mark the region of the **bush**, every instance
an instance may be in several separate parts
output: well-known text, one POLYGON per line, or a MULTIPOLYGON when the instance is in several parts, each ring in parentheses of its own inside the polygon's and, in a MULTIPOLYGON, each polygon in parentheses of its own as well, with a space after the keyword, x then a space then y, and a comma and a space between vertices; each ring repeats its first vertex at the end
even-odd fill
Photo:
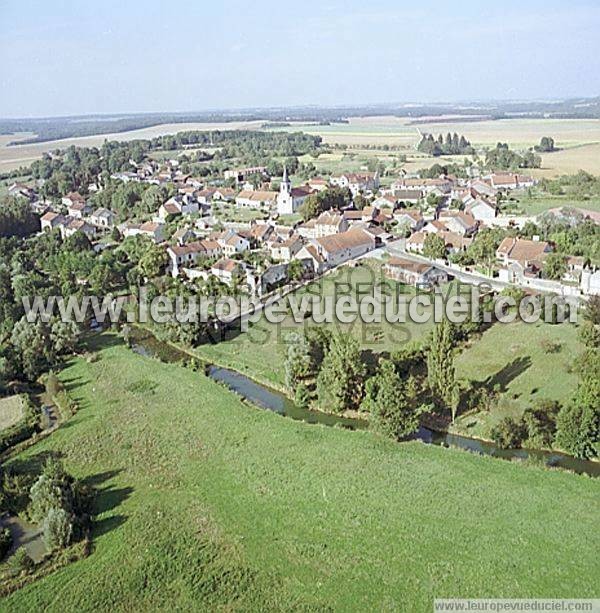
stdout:
POLYGON ((296 386, 295 397, 295 402, 297 406, 303 409, 309 408, 310 402, 310 392, 308 388, 305 384, 301 382, 296 386))
POLYGON ((3 560, 6 555, 10 549, 12 545, 13 540, 9 528, 5 528, 0 531, 0 561, 3 560))
POLYGON ((51 508, 45 518, 42 525, 43 537, 44 542, 50 550, 66 547, 71 541, 73 533, 73 526, 70 515, 63 508, 51 508))
POLYGON ((59 392, 62 388, 61 384, 58 378, 52 369, 48 374, 46 379, 45 386, 46 392, 50 399, 53 399, 59 392))
POLYGON ((491 433, 492 440, 501 448, 505 449, 512 448, 519 448, 526 435, 526 430, 522 421, 518 421, 510 417, 506 417, 496 426, 492 428, 491 433))
POLYGON ((58 408, 60 413, 63 420, 67 420, 75 414, 77 410, 77 405, 69 396, 64 390, 60 390, 53 398, 54 402, 58 408))
POLYGON ((552 354, 559 353, 563 347, 561 342, 546 338, 545 338, 540 341, 540 345, 542 349, 545 353, 552 354))
POLYGON ((533 406, 526 409, 523 415, 523 423, 527 430, 528 439, 533 446, 538 447, 550 447, 553 443, 556 432, 556 420, 561 407, 560 403, 556 401, 546 400, 540 400, 533 406))
POLYGON ((14 571, 18 573, 25 572, 30 572, 34 568, 35 564, 31 557, 29 555, 24 547, 20 547, 15 553, 11 560, 11 565, 14 571))

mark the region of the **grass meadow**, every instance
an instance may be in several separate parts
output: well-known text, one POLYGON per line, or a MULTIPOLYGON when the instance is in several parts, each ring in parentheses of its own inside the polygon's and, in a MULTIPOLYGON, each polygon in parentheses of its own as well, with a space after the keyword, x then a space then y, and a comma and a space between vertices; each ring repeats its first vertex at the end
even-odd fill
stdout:
MULTIPOLYGON (((228 339, 213 345, 207 344, 199 346, 195 351, 206 360, 242 372, 260 381, 280 388, 284 386, 285 337, 290 333, 301 331, 308 327, 317 325, 310 316, 301 323, 297 323, 290 308, 281 323, 275 324, 262 317, 258 322, 249 324, 249 330, 240 334, 234 334, 228 339)), ((362 265, 354 268, 342 267, 294 294, 300 301, 303 296, 319 296, 322 304, 327 300, 344 295, 354 296, 357 300, 372 293, 374 286, 380 286, 383 292, 395 293, 399 292, 412 296, 415 291, 412 287, 403 285, 386 278, 382 273, 380 263, 375 261, 363 260, 362 265)), ((322 324, 332 329, 351 334, 356 338, 367 355, 371 355, 394 351, 409 343, 423 338, 433 327, 433 322, 418 324, 409 320, 405 323, 366 323, 359 319, 351 324, 344 324, 337 320, 322 324)))
POLYGON ((116 337, 105 334, 90 341, 99 354, 96 361, 75 358, 59 375, 81 408, 67 424, 17 458, 19 462, 37 462, 50 451, 62 454, 67 470, 99 488, 91 555, 25 587, 0 602, 2 611, 43 610, 47 611, 276 610, 382 610, 431 611, 433 597, 597 597, 599 484, 594 479, 412 442, 399 445, 366 432, 354 432, 297 422, 251 407, 202 374, 133 354, 116 337))
POLYGON ((578 338, 576 325, 567 323, 555 325, 545 323, 529 324, 519 321, 509 324, 497 324, 488 329, 456 357, 457 376, 465 385, 469 382, 485 383, 490 389, 497 388, 500 394, 498 406, 489 413, 470 413, 457 420, 454 430, 471 436, 489 438, 491 428, 506 416, 520 417, 525 409, 533 404, 536 400, 547 399, 567 402, 572 396, 577 386, 578 376, 573 370, 573 361, 584 349, 578 338))

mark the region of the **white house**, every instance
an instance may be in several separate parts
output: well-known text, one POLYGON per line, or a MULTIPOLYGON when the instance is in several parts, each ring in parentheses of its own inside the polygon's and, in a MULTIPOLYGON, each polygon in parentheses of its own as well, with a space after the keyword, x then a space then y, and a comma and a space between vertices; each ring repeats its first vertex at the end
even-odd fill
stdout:
POLYGON ((330 183, 333 185, 344 188, 346 187, 350 189, 351 193, 355 196, 362 192, 376 191, 380 186, 379 175, 376 171, 375 173, 343 173, 345 174, 331 176, 330 183))
POLYGON ((458 234, 470 236, 476 232, 478 228, 478 223, 474 217, 462 211, 455 211, 445 210, 440 213, 439 221, 445 225, 447 229, 458 234))
POLYGON ((403 227, 409 229, 414 232, 420 230, 424 225, 424 219, 422 213, 417 209, 398 209, 393 213, 393 217, 396 221, 399 228, 403 227))
POLYGON ((369 232, 357 227, 341 233, 322 237, 313 240, 311 245, 303 247, 297 254, 297 259, 310 259, 313 263, 315 272, 321 272, 367 253, 375 248, 375 239, 369 232), (308 247, 312 247, 311 251, 308 247))
POLYGON ((94 225, 100 228, 105 228, 107 229, 112 227, 114 223, 115 216, 113 212, 105 208, 101 207, 92 212, 89 218, 89 222, 94 225))
POLYGON ((64 224, 65 222, 65 217, 57 212, 49 211, 40 218, 41 226, 41 231, 49 231, 64 224))
POLYGON ((427 235, 424 231, 417 231, 410 236, 406 241, 405 248, 407 252, 422 253, 423 251, 425 239, 427 235))
POLYGON ((140 235, 145 236, 151 239, 156 243, 161 243, 164 239, 164 224, 148 221, 141 224, 132 224, 130 223, 123 226, 122 232, 124 237, 127 237, 140 235))
POLYGON ((250 248, 249 240, 232 230, 227 230, 216 238, 217 243, 221 246, 222 251, 224 255, 229 256, 246 251, 250 248))
POLYGON ((292 260, 302 248, 303 243, 300 237, 296 235, 294 235, 283 240, 278 237, 276 240, 269 242, 268 246, 271 258, 277 262, 288 262, 292 260))
POLYGON ((191 194, 179 194, 170 198, 159 207, 158 215, 161 221, 165 221, 169 216, 184 215, 186 216, 199 213, 199 203, 191 194))
POLYGON ((167 254, 169 258, 169 262, 167 266, 167 270, 173 277, 177 277, 181 272, 182 268, 195 265, 201 257, 214 257, 221 254, 221 248, 215 241, 206 240, 202 241, 196 241, 182 245, 169 246, 167 249, 167 254))
POLYGON ((594 272, 590 269, 586 269, 581 273, 581 278, 580 287, 583 293, 587 295, 600 295, 600 269, 594 272))
POLYGON ((493 220, 497 216, 498 210, 496 205, 481 198, 477 198, 465 207, 465 212, 473 217, 475 220, 484 222, 493 220))
POLYGON ((269 207, 273 206, 277 199, 278 193, 273 191, 253 190, 243 190, 236 196, 235 201, 236 205, 242 207, 256 208, 269 207))
POLYGON ((241 276, 244 270, 244 267, 242 263, 231 259, 227 257, 224 257, 217 261, 211 268, 211 273, 222 282, 230 286, 236 276, 241 276))

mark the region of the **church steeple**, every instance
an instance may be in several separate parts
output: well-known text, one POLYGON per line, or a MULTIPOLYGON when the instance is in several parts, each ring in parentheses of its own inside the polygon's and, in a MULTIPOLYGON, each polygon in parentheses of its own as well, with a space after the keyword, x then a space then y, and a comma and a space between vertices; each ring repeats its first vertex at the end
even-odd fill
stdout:
POLYGON ((283 176, 281 184, 280 189, 281 192, 290 193, 291 189, 291 182, 289 179, 287 171, 287 168, 284 164, 283 176))

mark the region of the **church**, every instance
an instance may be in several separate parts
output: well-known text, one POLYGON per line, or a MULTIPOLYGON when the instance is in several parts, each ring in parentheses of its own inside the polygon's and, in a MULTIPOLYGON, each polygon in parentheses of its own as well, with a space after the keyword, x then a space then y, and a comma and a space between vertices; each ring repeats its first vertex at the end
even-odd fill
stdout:
POLYGON ((277 212, 281 215, 291 214, 296 213, 298 209, 312 190, 307 186, 292 188, 290 180, 288 176, 287 170, 284 166, 283 178, 280 186, 280 190, 277 199, 277 212))

